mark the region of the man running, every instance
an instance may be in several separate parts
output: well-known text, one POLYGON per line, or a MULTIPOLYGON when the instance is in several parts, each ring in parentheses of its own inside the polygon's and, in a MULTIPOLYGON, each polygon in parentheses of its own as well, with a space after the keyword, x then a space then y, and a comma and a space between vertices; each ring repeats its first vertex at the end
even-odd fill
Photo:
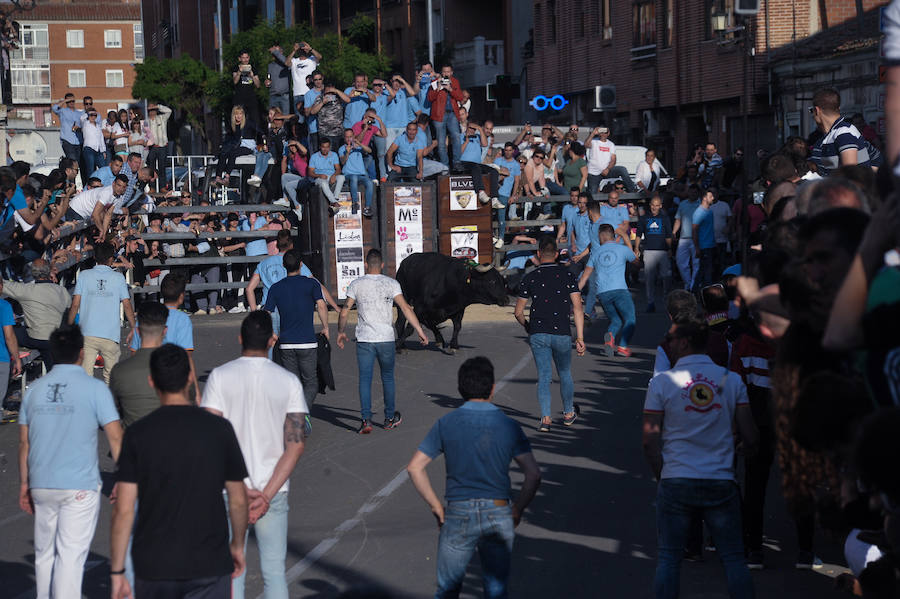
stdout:
POLYGON ((358 302, 356 335, 359 376, 359 389, 362 420, 357 432, 361 434, 371 434, 371 387, 373 367, 376 360, 379 364, 384 395, 385 419, 383 428, 390 429, 397 427, 403 421, 400 412, 395 410, 395 383, 394 379, 395 335, 393 324, 393 306, 395 302, 419 337, 424 347, 428 345, 428 340, 414 312, 404 298, 400 284, 396 280, 382 274, 383 262, 381 251, 371 248, 366 256, 366 274, 354 280, 348 287, 346 301, 339 315, 337 345, 342 350, 348 338, 344 331, 350 310, 358 302))
POLYGON ((569 426, 577 419, 573 401, 574 389, 571 371, 571 337, 568 317, 571 309, 574 313, 576 333, 575 347, 579 356, 584 355, 585 347, 583 338, 584 314, 576 278, 568 268, 557 264, 558 251, 554 237, 547 235, 539 241, 540 266, 526 275, 518 287, 519 295, 515 309, 515 318, 527 331, 538 374, 537 392, 541 413, 540 432, 549 432, 552 423, 550 386, 552 379, 552 364, 555 363, 560 380, 560 389, 563 405, 563 424, 569 426), (531 298, 530 320, 524 317, 524 308, 531 298))
MULTIPOLYGON (((305 422, 309 412, 298 377, 267 359, 267 351, 274 341, 271 318, 265 310, 250 313, 243 321, 239 339, 242 346, 242 356, 212 370, 203 394, 202 406, 213 414, 225 417, 234 427, 241 451, 246 458, 249 475, 244 481, 249 504, 249 524, 253 525, 260 552, 260 564, 267 597, 288 597, 285 564, 287 548, 289 477, 303 452, 305 439, 305 422)), ((245 572, 240 572, 232 584, 233 599, 244 599, 245 572)), ((246 538, 241 531, 232 533, 245 544, 246 538)))
POLYGON ((493 404, 494 368, 487 358, 480 356, 464 361, 458 372, 458 390, 466 404, 439 419, 418 448, 407 467, 408 474, 416 489, 430 507, 440 529, 437 557, 437 598, 458 597, 469 561, 477 547, 481 559, 485 597, 506 597, 514 538, 514 529, 540 486, 541 474, 530 445, 520 426, 493 404), (446 476, 445 507, 434 492, 425 469, 442 452, 445 456, 446 476), (512 504, 509 465, 514 460, 526 476, 518 496, 512 504))

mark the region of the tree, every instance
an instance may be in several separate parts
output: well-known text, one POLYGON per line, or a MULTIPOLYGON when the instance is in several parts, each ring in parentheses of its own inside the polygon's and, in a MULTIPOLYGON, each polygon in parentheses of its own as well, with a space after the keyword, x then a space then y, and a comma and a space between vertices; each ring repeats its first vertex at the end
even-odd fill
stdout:
POLYGON ((204 130, 203 116, 205 112, 204 103, 208 89, 217 74, 201 62, 183 54, 180 58, 160 60, 154 57, 148 57, 141 63, 135 65, 136 75, 132 90, 132 97, 145 99, 162 103, 178 111, 200 131, 204 130))

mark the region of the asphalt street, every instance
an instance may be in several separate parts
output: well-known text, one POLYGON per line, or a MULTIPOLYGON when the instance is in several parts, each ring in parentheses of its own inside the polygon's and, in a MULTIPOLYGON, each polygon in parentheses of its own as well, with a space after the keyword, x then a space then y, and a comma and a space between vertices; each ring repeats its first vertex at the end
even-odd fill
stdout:
MULTIPOLYGON (((535 394, 536 372, 523 331, 512 318, 510 308, 480 308, 465 322, 460 337, 461 350, 454 356, 407 342, 409 349, 396 361, 397 402, 404 423, 396 430, 375 429, 370 436, 355 435, 359 412, 354 346, 333 353, 338 390, 319 396, 312 410, 313 434, 291 479, 287 566, 291 597, 331 598, 351 588, 384 589, 391 598, 418 598, 433 595, 438 530, 433 517, 408 480, 404 468, 419 443, 437 418, 462 404, 456 392, 456 370, 467 357, 484 354, 493 361, 497 378, 496 404, 523 426, 542 468, 543 484, 517 530, 510 594, 515 597, 651 597, 656 551, 655 484, 641 454, 641 411, 656 344, 668 326, 665 315, 643 313, 640 300, 633 358, 606 358, 599 353, 606 320, 600 319, 587 332, 588 354, 572 361, 580 418, 571 428, 556 424, 549 433, 536 432, 539 412, 535 394)), ((833 576, 844 569, 840 541, 818 534, 815 549, 827 565, 820 571, 795 571, 796 537, 779 492, 776 472, 770 484, 767 536, 767 570, 753 573, 758 597, 828 598, 842 595, 833 589, 833 576)), ((33 598, 33 519, 17 508, 17 425, 0 426, 0 598, 33 598)), ((197 368, 201 374, 239 354, 237 334, 241 316, 194 317, 197 368)), ((108 575, 110 505, 105 499, 85 574, 84 597, 109 598, 108 575)), ((714 552, 707 552, 705 562, 682 564, 682 597, 701 598, 727 597, 724 574, 714 552)), ((248 552, 248 597, 261 597, 262 585, 253 537, 248 552)), ((477 559, 469 567, 464 597, 482 596, 477 559)), ((428 469, 437 492, 443 492, 443 462, 438 458, 428 469)), ((101 447, 101 467, 108 482, 113 465, 101 447)), ((381 409, 380 383, 376 374, 373 390, 374 408, 381 409)), ((558 386, 554 385, 553 411, 561 418, 558 386)), ((523 478, 516 472, 513 477, 514 491, 523 478)))

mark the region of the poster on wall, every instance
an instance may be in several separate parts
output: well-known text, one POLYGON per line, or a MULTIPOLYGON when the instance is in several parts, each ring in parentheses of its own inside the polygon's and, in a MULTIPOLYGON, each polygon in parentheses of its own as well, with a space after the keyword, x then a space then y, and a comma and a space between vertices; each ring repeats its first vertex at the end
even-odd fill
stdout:
POLYGON ((334 218, 335 259, 337 287, 339 299, 346 299, 347 288, 353 280, 363 275, 365 271, 365 266, 363 254, 363 242, 362 213, 358 210, 356 214, 352 214, 350 195, 345 191, 339 195, 339 209, 334 218))
POLYGON ((474 188, 474 183, 472 177, 450 177, 450 211, 477 210, 478 206, 477 195, 474 188))
POLYGON ((394 205, 395 249, 396 265, 398 269, 404 258, 412 254, 423 252, 422 201, 422 187, 418 186, 404 187, 394 187, 394 205))
POLYGON ((467 225, 451 227, 451 256, 457 258, 478 262, 478 229, 477 225, 467 225))

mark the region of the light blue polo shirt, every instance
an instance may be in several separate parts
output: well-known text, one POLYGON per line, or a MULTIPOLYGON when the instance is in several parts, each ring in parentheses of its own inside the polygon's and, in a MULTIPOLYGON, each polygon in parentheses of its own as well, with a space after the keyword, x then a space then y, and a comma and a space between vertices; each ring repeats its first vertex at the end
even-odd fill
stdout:
POLYGON ((344 93, 350 98, 350 102, 345 105, 343 125, 344 128, 351 128, 353 125, 362 120, 363 116, 370 105, 370 101, 368 95, 364 93, 355 96, 351 95, 356 89, 352 86, 345 89, 344 93))
MULTIPOLYGON (((390 96, 385 87, 382 88, 382 92, 380 95, 376 95, 376 100, 371 103, 371 107, 375 109, 377 116, 384 121, 386 116, 386 110, 390 96)), ((384 127, 387 127, 386 122, 384 127)))
POLYGON ((79 364, 56 364, 47 374, 35 380, 25 394, 19 414, 19 424, 28 426, 29 451, 28 455, 29 487, 40 489, 97 490, 101 482, 99 474, 97 436, 98 428, 120 419, 111 393, 103 381, 87 375, 79 364))
POLYGON ((389 99, 385 98, 384 114, 382 117, 386 127, 393 128, 404 128, 412 120, 409 116, 409 105, 407 101, 408 97, 405 89, 401 87, 396 93, 393 99, 389 99))
POLYGON ((700 199, 693 201, 683 200, 679 205, 676 214, 676 220, 680 219, 679 239, 692 239, 692 220, 693 214, 700 204, 700 199))
MULTIPOLYGON (((192 323, 188 314, 176 308, 171 307, 167 307, 169 311, 166 323, 166 333, 162 343, 171 343, 179 346, 186 350, 194 350, 192 323)), ((130 348, 135 351, 140 348, 141 341, 139 333, 137 330, 132 339, 130 348)))
POLYGON ((335 173, 335 166, 340 163, 336 152, 330 150, 327 156, 323 155, 320 150, 312 155, 309 162, 308 167, 315 169, 315 174, 319 175, 320 174, 331 175, 335 173))
POLYGON ((482 151, 481 142, 481 136, 477 134, 468 137, 465 147, 461 152, 460 161, 463 162, 467 162, 480 163, 482 151))
POLYGON ((635 260, 635 254, 628 248, 613 241, 609 241, 600 245, 596 250, 592 249, 589 265, 593 268, 595 276, 595 289, 598 294, 615 290, 627 290, 625 275, 627 263, 635 260))
MULTIPOLYGON (((563 206, 561 217, 566 226, 566 232, 567 238, 571 237, 574 226, 574 220, 578 213, 578 206, 570 203, 563 206)), ((570 242, 571 238, 566 240, 570 242)))
POLYGON ((99 178, 104 187, 112 184, 116 177, 112 172, 109 166, 97 168, 91 176, 99 178))
MULTIPOLYGON (((342 173, 345 175, 367 175, 366 169, 363 160, 363 151, 361 147, 355 147, 350 153, 350 155, 347 159, 342 168, 342 173)), ((343 145, 338 149, 338 154, 341 158, 347 154, 347 146, 343 145)))
POLYGON ((601 217, 599 223, 604 224, 609 224, 615 229, 623 222, 628 222, 630 218, 627 206, 619 204, 615 208, 607 204, 600 204, 600 213, 601 217))
MULTIPOLYGON (((268 257, 259 264, 256 271, 259 275, 263 287, 262 304, 265 304, 268 296, 268 290, 276 283, 287 277, 287 272, 283 264, 283 253, 268 257)), ((313 274, 304 262, 300 270, 301 276, 313 278, 313 274)))
POLYGON ((79 322, 83 335, 112 340, 119 344, 121 338, 121 326, 119 314, 119 306, 122 300, 130 298, 128 285, 123 275, 104 265, 96 265, 94 268, 79 272, 73 295, 80 296, 79 322))
POLYGON ((417 151, 426 148, 425 138, 417 133, 415 140, 410 142, 405 132, 395 139, 392 143, 398 147, 394 159, 394 164, 401 167, 417 167, 417 151))
POLYGON ((590 244, 591 238, 592 224, 587 212, 583 213, 577 213, 574 218, 572 230, 575 234, 575 245, 577 254, 583 252, 590 244))
POLYGON ((514 177, 521 174, 521 169, 519 164, 515 158, 508 161, 501 156, 494 159, 494 164, 507 168, 509 171, 509 176, 505 177, 498 190, 498 195, 508 197, 512 192, 514 177))
MULTIPOLYGON (((304 96, 304 108, 311 108, 315 103, 316 99, 320 96, 322 92, 312 88, 304 96)), ((318 132, 317 115, 312 115, 312 114, 307 117, 308 130, 309 134, 318 132)))
MULTIPOLYGON (((245 247, 245 254, 248 256, 253 256, 266 255, 268 252, 266 238, 261 238, 248 241, 245 247)), ((268 224, 264 218, 258 217, 253 225, 252 230, 249 220, 241 220, 241 230, 244 231, 258 230, 264 228, 268 224)))
POLYGON ((81 126, 81 116, 85 113, 81 110, 66 107, 60 108, 54 104, 51 108, 52 112, 56 114, 60 121, 60 139, 74 145, 81 145, 81 141, 72 129, 73 125, 81 126))
POLYGON ((701 205, 693 212, 692 219, 692 225, 699 225, 698 236, 698 240, 700 245, 700 249, 710 249, 716 247, 715 233, 714 228, 714 217, 712 212, 701 205))
MULTIPOLYGON (((16 324, 13 310, 10 304, 4 299, 0 299, 0 327, 9 326, 13 326, 16 324)), ((10 355, 7 346, 5 342, 0 342, 0 362, 10 362, 10 355)))

